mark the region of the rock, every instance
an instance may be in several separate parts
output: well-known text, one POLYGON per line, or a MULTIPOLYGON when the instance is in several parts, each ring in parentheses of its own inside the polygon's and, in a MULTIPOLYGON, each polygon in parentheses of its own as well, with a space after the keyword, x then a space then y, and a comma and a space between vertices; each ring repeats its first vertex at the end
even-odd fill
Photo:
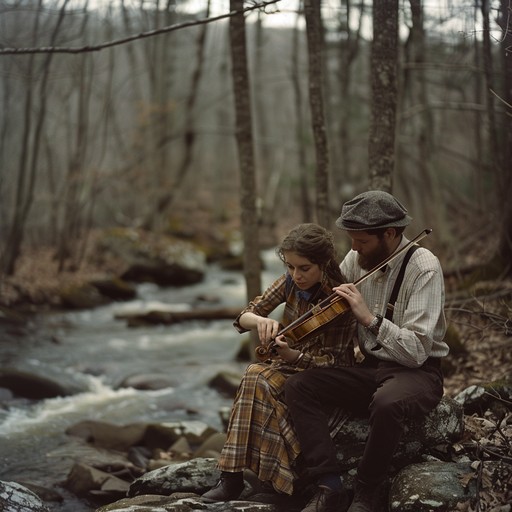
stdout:
POLYGON ((63 307, 75 309, 91 309, 105 304, 111 301, 108 298, 101 294, 97 288, 91 284, 87 283, 79 283, 67 286, 58 290, 59 299, 63 307))
POLYGON ((98 243, 98 250, 109 252, 118 258, 122 260, 124 268, 120 274, 121 279, 136 282, 153 282, 163 286, 183 286, 197 283, 203 279, 206 267, 206 254, 191 243, 175 238, 159 234, 151 233, 141 230, 116 228, 105 232, 98 243))
POLYGON ((73 425, 66 430, 66 434, 84 439, 83 440, 96 446, 113 450, 127 451, 130 447, 141 444, 143 440, 147 425, 142 423, 123 426, 92 420, 85 420, 73 425))
POLYGON ((22 481, 18 481, 17 483, 24 486, 39 497, 42 501, 47 502, 53 502, 60 503, 63 501, 63 497, 60 493, 53 489, 36 485, 32 483, 22 481))
MULTIPOLYGON (((421 456, 431 449, 449 444, 461 438, 464 428, 462 407, 450 398, 444 396, 437 407, 425 418, 420 421, 406 423, 402 438, 393 460, 395 465, 400 468, 407 464, 421 460, 421 456)), ((367 418, 349 418, 334 439, 337 449, 338 459, 343 470, 348 471, 355 468, 362 456, 369 431, 369 426, 367 418)))
POLYGON ((129 497, 137 496, 143 494, 160 494, 169 495, 176 492, 189 492, 202 494, 212 487, 217 481, 221 473, 217 468, 217 460, 213 458, 209 459, 201 459, 197 458, 186 462, 166 466, 147 473, 135 480, 130 486, 128 493, 129 497))
POLYGON ((79 497, 92 498, 97 498, 101 496, 101 500, 113 501, 125 496, 129 488, 130 484, 126 481, 119 478, 109 473, 85 464, 75 464, 72 468, 65 482, 64 486, 79 497))
POLYGON ((117 277, 103 277, 105 278, 94 279, 90 281, 90 284, 96 288, 100 293, 101 295, 113 300, 130 300, 136 298, 137 294, 136 288, 128 282, 117 277))
POLYGON ((126 452, 131 448, 137 446, 143 446, 150 449, 162 449, 167 450, 182 437, 193 447, 201 444, 217 431, 201 421, 185 421, 162 423, 137 423, 125 425, 119 425, 93 420, 84 420, 73 425, 66 430, 66 434, 81 438, 85 441, 98 447, 126 452))
POLYGON ((240 384, 241 378, 241 374, 225 371, 221 371, 214 377, 209 381, 209 386, 215 389, 222 394, 227 397, 234 398, 237 390, 240 384))
POLYGON ((210 453, 215 453, 217 458, 221 451, 226 441, 227 435, 224 433, 217 432, 212 435, 201 444, 195 452, 194 455, 196 457, 203 457, 207 458, 211 457, 210 453))
POLYGON ((15 482, 0 481, 0 510, 7 512, 49 512, 49 508, 45 505, 39 497, 27 488, 15 482))
MULTIPOLYGON (((275 505, 255 502, 243 501, 222 502, 211 504, 206 504, 201 501, 199 496, 193 493, 175 493, 170 496, 142 495, 135 497, 123 499, 115 503, 101 507, 95 511, 98 512, 192 512, 196 510, 203 510, 215 512, 277 512, 280 510, 275 505)), ((292 512, 282 508, 280 512, 292 512)))
POLYGON ((474 481, 470 481, 466 488, 462 482, 468 481, 467 476, 474 474, 469 464, 461 463, 426 462, 408 466, 399 472, 393 481, 389 495, 389 503, 390 511, 409 512, 448 512, 457 509, 457 505, 476 496, 476 486, 474 481))
POLYGON ((23 362, 20 366, 0 368, 0 387, 6 388, 10 390, 16 395, 26 398, 35 399, 41 399, 75 395, 88 390, 88 384, 84 379, 70 373, 62 372, 56 375, 53 369, 40 364, 34 364, 27 362, 23 362))
POLYGON ((126 378, 120 383, 119 387, 124 388, 129 387, 140 390, 156 390, 175 387, 176 383, 170 378, 168 374, 163 374, 155 373, 153 374, 143 374, 133 375, 126 378))
POLYGON ((154 424, 148 424, 144 437, 144 444, 149 447, 154 448, 162 448, 167 449, 181 437, 184 437, 190 445, 197 446, 201 444, 213 434, 217 431, 201 421, 180 421, 178 422, 173 422, 154 424))
POLYGON ((509 377, 504 379, 480 385, 474 385, 470 386, 458 394, 454 400, 463 406, 465 415, 479 414, 482 415, 489 408, 503 407, 512 411, 512 382, 509 377))

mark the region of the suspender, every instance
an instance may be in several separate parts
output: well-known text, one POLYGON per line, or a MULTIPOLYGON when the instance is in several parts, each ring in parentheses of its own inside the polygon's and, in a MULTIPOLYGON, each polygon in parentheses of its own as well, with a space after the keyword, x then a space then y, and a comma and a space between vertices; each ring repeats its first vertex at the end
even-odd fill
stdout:
POLYGON ((420 246, 414 245, 407 252, 404 258, 398 275, 391 294, 386 310, 385 319, 392 320, 394 309, 394 305, 398 295, 404 276, 406 267, 412 255, 416 250, 420 246))

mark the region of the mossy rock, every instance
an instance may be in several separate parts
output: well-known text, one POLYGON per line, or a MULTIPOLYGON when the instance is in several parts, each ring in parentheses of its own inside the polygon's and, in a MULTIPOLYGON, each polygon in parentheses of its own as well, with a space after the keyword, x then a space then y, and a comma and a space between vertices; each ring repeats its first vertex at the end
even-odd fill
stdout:
POLYGON ((101 294, 99 290, 94 285, 87 283, 80 283, 67 286, 59 290, 58 293, 61 304, 65 307, 76 309, 90 309, 111 302, 108 298, 101 294))

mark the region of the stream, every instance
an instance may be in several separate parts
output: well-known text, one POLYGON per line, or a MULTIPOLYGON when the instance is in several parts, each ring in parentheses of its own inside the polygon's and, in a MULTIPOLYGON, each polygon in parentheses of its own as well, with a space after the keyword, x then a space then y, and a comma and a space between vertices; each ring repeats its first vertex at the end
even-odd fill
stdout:
MULTIPOLYGON (((52 511, 77 512, 96 510, 60 487, 75 462, 86 462, 94 451, 81 440, 65 435, 66 428, 82 420, 97 420, 122 425, 138 422, 168 422, 184 420, 201 420, 219 431, 223 429, 219 411, 232 405, 232 401, 208 386, 209 380, 222 370, 242 372, 247 363, 236 362, 235 357, 244 338, 233 328, 231 320, 185 322, 172 325, 159 325, 130 328, 124 320, 115 319, 115 313, 148 308, 155 302, 178 307, 198 307, 198 297, 216 297, 215 307, 243 307, 246 303, 245 282, 241 272, 224 271, 214 265, 208 268, 204 280, 196 285, 180 288, 161 288, 152 284, 139 284, 137 300, 77 312, 49 313, 40 317, 41 328, 33 335, 16 339, 15 343, 0 342, 0 366, 15 366, 22 363, 45 367, 51 372, 68 375, 85 383, 86 391, 72 396, 41 400, 15 398, 3 406, 0 400, 0 480, 26 482, 57 490, 64 498, 63 503, 49 504, 52 511), (172 386, 154 391, 145 391, 118 386, 127 376, 161 374, 171 380, 172 386)), ((266 266, 261 278, 263 289, 284 269, 273 250, 261 254, 266 266)))

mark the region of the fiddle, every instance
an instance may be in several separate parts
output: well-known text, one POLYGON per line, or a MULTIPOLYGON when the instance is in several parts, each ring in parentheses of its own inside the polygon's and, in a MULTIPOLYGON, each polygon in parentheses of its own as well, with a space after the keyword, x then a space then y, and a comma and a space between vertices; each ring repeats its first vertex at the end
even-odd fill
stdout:
MULTIPOLYGON (((296 342, 315 332, 324 327, 337 317, 347 312, 350 308, 347 301, 334 292, 297 319, 284 328, 279 331, 276 336, 285 335, 293 341, 296 342)), ((363 276, 353 283, 356 287, 403 252, 407 250, 413 245, 431 233, 433 229, 425 229, 406 245, 389 256, 363 276)), ((263 362, 269 359, 273 355, 277 355, 275 338, 266 345, 259 345, 255 350, 256 357, 259 361, 263 362)))

